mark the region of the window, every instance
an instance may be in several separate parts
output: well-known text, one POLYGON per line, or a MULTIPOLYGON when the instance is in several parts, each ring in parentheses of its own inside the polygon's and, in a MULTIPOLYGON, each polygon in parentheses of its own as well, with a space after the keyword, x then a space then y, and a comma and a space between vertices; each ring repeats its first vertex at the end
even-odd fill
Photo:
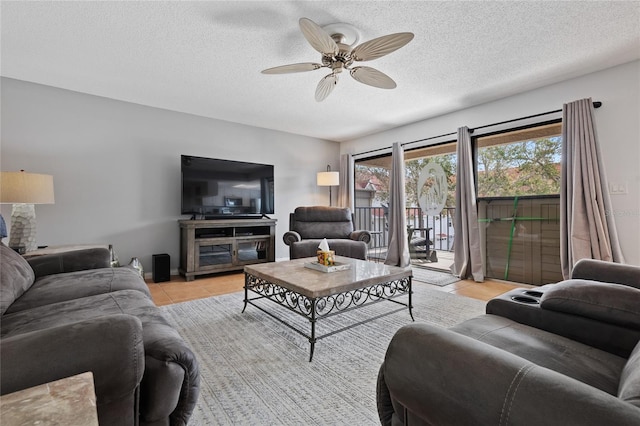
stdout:
POLYGON ((561 123, 555 122, 475 138, 478 206, 485 277, 538 285, 555 282, 562 280, 560 264, 560 242, 559 201, 561 166, 561 123))
POLYGON ((408 207, 418 207, 420 204, 420 194, 425 192, 425 190, 433 186, 432 178, 424 181, 423 188, 419 188, 420 176, 426 166, 430 163, 437 163, 443 170, 446 177, 446 202, 444 207, 453 207, 455 204, 456 167, 457 167, 456 143, 452 142, 405 151, 406 185, 406 202, 408 207))
POLYGON ((559 194, 560 186, 561 134, 561 123, 552 123, 534 127, 522 129, 476 138, 477 156, 477 194, 478 198, 491 197, 546 195, 559 194))

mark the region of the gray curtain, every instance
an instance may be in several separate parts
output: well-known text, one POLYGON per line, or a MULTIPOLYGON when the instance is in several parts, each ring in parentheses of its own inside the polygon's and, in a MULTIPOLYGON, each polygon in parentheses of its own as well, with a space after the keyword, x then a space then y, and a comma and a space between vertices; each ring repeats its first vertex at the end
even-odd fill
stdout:
POLYGON ((355 212, 354 205, 354 189, 355 185, 354 180, 354 161, 351 154, 342 154, 340 161, 340 173, 339 177, 340 181, 338 191, 338 207, 346 207, 350 208, 352 212, 355 212))
POLYGON ((583 258, 589 258, 624 263, 613 215, 608 214, 612 209, 604 168, 601 159, 594 119, 594 110, 591 98, 563 104, 563 138, 560 205, 561 235, 561 265, 564 278, 569 279, 574 263, 583 258))
POLYGON ((389 244, 385 264, 395 266, 405 267, 409 265, 410 261, 407 236, 405 208, 405 183, 404 154, 403 149, 399 143, 394 143, 392 153, 392 166, 390 175, 389 190, 389 244))
POLYGON ((462 279, 472 278, 477 282, 482 282, 484 278, 480 244, 480 233, 478 220, 474 171, 470 133, 468 127, 462 127, 458 129, 457 151, 457 170, 455 200, 456 209, 454 220, 455 241, 454 246, 454 262, 451 268, 452 273, 462 279))

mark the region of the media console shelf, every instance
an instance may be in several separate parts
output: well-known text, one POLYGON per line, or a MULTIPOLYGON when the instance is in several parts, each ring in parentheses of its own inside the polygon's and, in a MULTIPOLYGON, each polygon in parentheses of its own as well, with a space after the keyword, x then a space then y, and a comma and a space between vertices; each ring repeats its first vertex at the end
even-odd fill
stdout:
POLYGON ((188 281, 193 280, 195 276, 234 270, 243 270, 243 265, 275 261, 275 219, 222 219, 218 220, 180 220, 180 263, 179 272, 188 281))

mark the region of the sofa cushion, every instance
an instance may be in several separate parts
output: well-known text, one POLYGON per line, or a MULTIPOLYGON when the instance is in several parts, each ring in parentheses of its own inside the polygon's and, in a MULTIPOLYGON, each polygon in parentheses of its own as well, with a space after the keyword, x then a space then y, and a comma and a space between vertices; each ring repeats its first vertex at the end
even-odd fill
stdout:
POLYGON ((6 310, 7 314, 37 307, 80 298, 122 290, 136 290, 144 293, 147 297, 151 297, 148 287, 137 271, 129 267, 110 268, 105 268, 63 273, 45 276, 36 280, 29 290, 20 297, 6 310))
POLYGON ((36 275, 36 279, 48 275, 93 269, 111 267, 111 254, 108 248, 104 247, 99 247, 83 248, 77 249, 70 245, 68 251, 28 257, 28 261, 33 270, 36 275))
POLYGON ((574 279, 557 283, 544 292, 540 302, 541 308, 568 313, 601 321, 606 323, 615 324, 635 329, 640 329, 640 289, 619 284, 609 283, 580 279, 574 279))
POLYGON ((348 222, 297 222, 294 230, 298 232, 303 239, 320 239, 324 238, 333 239, 348 239, 352 231, 353 233, 353 227, 350 221, 348 222))
POLYGON ((300 207, 296 208, 293 214, 291 224, 291 230, 298 232, 303 239, 342 238, 349 238, 354 229, 352 221, 351 209, 345 208, 314 206, 312 207, 300 207))
POLYGON ((35 275, 31 267, 25 259, 15 251, 4 244, 0 244, 0 265, 2 265, 2 271, 0 274, 0 315, 4 314, 13 302, 21 296, 33 285, 35 279, 35 275))
POLYGON ((152 301, 146 296, 139 292, 131 290, 125 290, 106 294, 103 294, 50 304, 3 315, 0 324, 0 337, 4 338, 16 335, 86 320, 113 314, 126 314, 137 315, 131 308, 145 306, 154 306, 152 301))
MULTIPOLYGON (((337 256, 341 256, 364 260, 367 260, 367 244, 361 241, 356 241, 340 239, 329 239, 327 240, 330 250, 334 251, 337 256)), ((310 257, 315 257, 321 240, 317 239, 310 239, 297 242, 291 244, 290 249, 290 259, 294 259, 310 257)))
POLYGON ((539 366, 544 367, 582 382, 599 389, 612 395, 617 395, 620 376, 627 360, 623 358, 555 334, 521 324, 506 318, 493 315, 483 315, 464 322, 450 329, 519 356, 539 366))
POLYGON ((640 408, 640 343, 638 343, 633 351, 622 372, 619 385, 618 397, 623 400, 640 408))
POLYGON ((351 212, 349 208, 344 208, 320 206, 311 206, 307 207, 297 207, 294 211, 294 217, 296 221, 309 222, 333 222, 352 221, 351 212))

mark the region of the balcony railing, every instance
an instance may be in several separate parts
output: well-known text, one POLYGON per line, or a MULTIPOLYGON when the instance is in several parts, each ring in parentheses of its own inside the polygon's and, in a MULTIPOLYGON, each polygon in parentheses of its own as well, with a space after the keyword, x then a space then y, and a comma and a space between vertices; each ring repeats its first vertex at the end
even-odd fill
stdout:
MULTIPOLYGON (((408 228, 415 229, 413 237, 428 237, 433 243, 433 249, 443 251, 452 251, 454 238, 453 217, 456 208, 444 208, 439 216, 428 216, 424 214, 420 208, 414 207, 406 208, 406 221, 408 228), (426 228, 431 228, 427 236, 426 228)), ((382 207, 355 207, 355 223, 356 229, 369 230, 372 234, 372 241, 370 245, 372 249, 388 247, 388 216, 387 209, 382 207)))

